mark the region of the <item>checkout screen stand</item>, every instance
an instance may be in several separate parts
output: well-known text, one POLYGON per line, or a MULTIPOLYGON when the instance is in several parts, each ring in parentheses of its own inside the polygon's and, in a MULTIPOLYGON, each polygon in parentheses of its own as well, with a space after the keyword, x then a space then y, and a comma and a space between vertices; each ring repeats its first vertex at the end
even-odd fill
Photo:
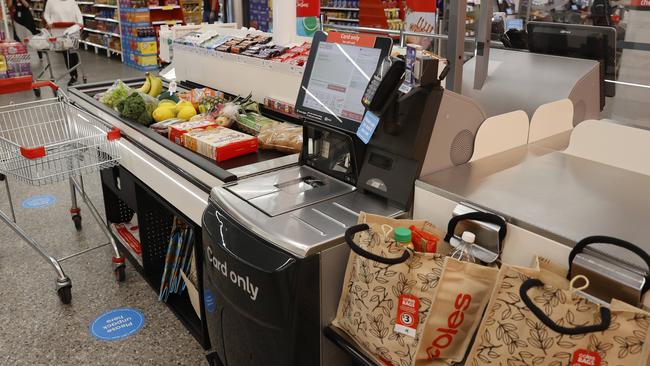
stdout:
POLYGON ((317 32, 314 36, 311 50, 296 103, 297 112, 306 118, 303 127, 303 147, 300 158, 300 163, 352 186, 356 186, 365 154, 366 146, 355 136, 365 113, 365 107, 362 103, 362 97, 373 75, 383 59, 388 55, 392 46, 392 39, 367 35, 317 32))

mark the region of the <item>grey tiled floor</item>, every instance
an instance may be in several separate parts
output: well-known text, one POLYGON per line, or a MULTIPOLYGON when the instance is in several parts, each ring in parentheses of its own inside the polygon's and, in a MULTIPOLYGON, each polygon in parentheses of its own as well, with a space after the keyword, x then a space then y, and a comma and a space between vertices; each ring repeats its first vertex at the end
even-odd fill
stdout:
MULTIPOLYGON (((61 305, 54 289, 55 271, 4 224, 0 222, 0 340, 0 365, 206 365, 203 350, 167 307, 158 301, 155 293, 135 270, 127 268, 127 282, 120 284, 116 283, 112 274, 110 246, 64 261, 63 268, 72 280, 73 299, 70 305, 61 305), (134 307, 145 314, 145 325, 139 333, 120 341, 107 342, 95 340, 89 333, 89 325, 98 316, 107 311, 119 307, 134 307)), ((84 218, 83 232, 77 233, 69 217, 69 190, 67 182, 41 187, 33 187, 10 181, 19 224, 55 256, 64 256, 107 241, 85 207, 81 205, 84 218), (57 200, 53 206, 42 209, 22 209, 19 204, 23 199, 36 194, 53 194, 57 200)), ((83 53, 81 58, 90 81, 95 81, 135 76, 141 73, 124 66, 120 63, 91 53, 83 53)), ((86 187, 101 212, 103 207, 98 175, 86 177, 86 187)), ((18 95, 0 96, 0 104, 33 100, 33 94, 28 92, 18 95)), ((0 210, 8 210, 4 184, 0 184, 0 210)))

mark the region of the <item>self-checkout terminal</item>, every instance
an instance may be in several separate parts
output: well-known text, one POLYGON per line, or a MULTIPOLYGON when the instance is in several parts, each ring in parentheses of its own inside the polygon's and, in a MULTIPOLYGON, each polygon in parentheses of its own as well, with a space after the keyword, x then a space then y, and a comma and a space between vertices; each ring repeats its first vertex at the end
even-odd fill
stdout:
MULTIPOLYGON (((214 301, 206 312, 211 343, 218 363, 229 366, 252 365, 342 365, 350 362, 323 334, 323 330, 335 316, 349 250, 342 242, 345 229, 357 223, 359 211, 394 217, 402 215, 409 209, 414 181, 418 178, 437 127, 436 118, 443 94, 436 72, 427 61, 419 65, 418 83, 404 83, 404 75, 410 72, 403 60, 390 57, 392 42, 389 38, 355 34, 318 32, 314 37, 296 105, 304 119, 304 142, 299 164, 213 189, 203 219, 205 295, 214 301), (376 115, 375 128, 367 145, 361 139, 360 129, 371 127, 376 115)), ((444 131, 468 129, 455 120, 456 126, 446 126, 444 131)), ((478 126, 470 127, 475 133, 478 126)))

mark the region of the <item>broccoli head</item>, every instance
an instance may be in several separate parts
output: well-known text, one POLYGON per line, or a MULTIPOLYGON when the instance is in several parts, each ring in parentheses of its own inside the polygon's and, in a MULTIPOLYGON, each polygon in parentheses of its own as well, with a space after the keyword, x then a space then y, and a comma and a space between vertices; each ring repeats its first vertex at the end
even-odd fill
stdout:
POLYGON ((123 105, 121 112, 122 116, 132 121, 147 125, 151 124, 153 120, 151 114, 147 105, 143 97, 138 93, 134 92, 125 99, 123 105))

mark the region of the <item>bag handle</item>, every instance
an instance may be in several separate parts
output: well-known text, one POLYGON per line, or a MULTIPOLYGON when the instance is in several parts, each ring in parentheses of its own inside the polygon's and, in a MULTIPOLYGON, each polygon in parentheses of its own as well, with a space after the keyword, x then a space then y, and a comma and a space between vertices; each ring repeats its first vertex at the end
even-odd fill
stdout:
MULTIPOLYGON (((650 271, 650 256, 649 254, 639 247, 627 241, 618 238, 606 236, 590 236, 579 241, 574 247, 570 253, 569 258, 569 269, 567 279, 571 279, 572 275, 571 270, 572 264, 576 256, 584 250, 588 246, 592 244, 607 244, 612 245, 626 249, 632 252, 641 258, 645 263, 649 271, 650 271)), ((650 272, 645 277, 646 280, 641 292, 643 295, 650 287, 650 272)))
POLYGON ((549 317, 532 301, 528 295, 528 290, 534 287, 543 287, 544 283, 538 279, 531 278, 523 282, 520 288, 520 297, 525 304, 538 319, 546 326, 559 334, 572 335, 584 334, 604 331, 609 328, 611 321, 611 313, 609 309, 605 307, 600 307, 601 323, 587 326, 581 326, 573 328, 568 328, 557 324, 549 317))
POLYGON ((409 259, 410 254, 406 249, 401 257, 393 258, 389 258, 383 257, 367 251, 362 248, 355 243, 353 239, 356 234, 371 229, 367 224, 360 224, 348 228, 345 232, 345 239, 347 243, 354 252, 358 255, 382 264, 391 265, 399 264, 403 263, 409 259))
POLYGON ((499 230, 498 235, 500 244, 502 243, 506 235, 507 231, 507 224, 504 219, 494 214, 484 212, 476 211, 452 217, 449 222, 446 236, 444 240, 448 243, 454 234, 455 229, 458 223, 465 220, 474 220, 493 224, 499 226, 499 230))

